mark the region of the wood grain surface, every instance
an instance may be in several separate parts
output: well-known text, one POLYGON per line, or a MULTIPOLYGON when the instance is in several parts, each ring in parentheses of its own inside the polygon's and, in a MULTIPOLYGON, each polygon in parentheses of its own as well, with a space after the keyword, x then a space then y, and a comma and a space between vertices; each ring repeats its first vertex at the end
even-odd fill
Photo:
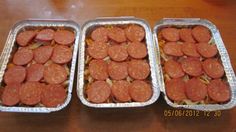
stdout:
MULTIPOLYGON (((217 26, 221 33, 224 42, 229 54, 234 69, 236 69, 236 41, 235 37, 236 31, 236 0, 0 0, 0 51, 2 52, 8 34, 13 24, 20 20, 30 18, 58 18, 71 19, 77 22, 81 25, 85 22, 96 17, 107 16, 134 16, 140 18, 146 19, 153 28, 157 21, 163 18, 183 17, 186 18, 202 18, 210 20, 217 26)), ((161 96, 156 103, 147 107, 141 108, 111 109, 95 109, 89 108, 81 104, 76 94, 75 86, 74 86, 72 102, 62 111, 46 114, 8 113, 0 112, 0 132, 58 132, 190 132, 208 132, 212 131, 217 132, 236 132, 236 108, 230 110, 222 111, 220 117, 214 116, 214 112, 210 113, 200 112, 200 116, 194 116, 188 117, 184 116, 178 117, 173 116, 168 117, 163 114, 167 111, 175 113, 175 110, 168 106, 161 96)), ((181 112, 189 112, 182 109, 181 112)))

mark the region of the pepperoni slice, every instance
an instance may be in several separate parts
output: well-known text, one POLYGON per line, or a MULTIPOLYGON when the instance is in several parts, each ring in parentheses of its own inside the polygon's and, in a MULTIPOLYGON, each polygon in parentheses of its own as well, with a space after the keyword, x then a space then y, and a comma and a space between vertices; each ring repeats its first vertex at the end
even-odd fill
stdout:
POLYGON ((13 83, 8 85, 4 88, 4 90, 2 96, 2 103, 5 105, 9 106, 13 106, 19 103, 20 99, 19 94, 19 89, 21 86, 21 84, 19 83, 13 83))
POLYGON ((175 101, 180 102, 178 101, 182 101, 187 98, 185 94, 185 83, 182 79, 178 78, 174 79, 169 80, 171 81, 167 81, 165 89, 166 91, 167 96, 172 100, 175 101))
POLYGON ((41 98, 42 104, 46 106, 47 107, 56 107, 64 103, 64 102, 66 98, 66 92, 63 86, 61 85, 50 84, 48 85, 42 89, 42 93, 41 98))
POLYGON ((181 30, 180 28, 179 35, 181 40, 185 42, 195 43, 195 41, 192 35, 192 30, 188 28, 182 28, 181 30))
POLYGON ((213 80, 209 83, 211 84, 208 84, 207 91, 208 89, 208 94, 212 100, 216 101, 217 102, 225 102, 229 100, 230 98, 230 91, 229 86, 220 79, 215 79, 217 80, 213 80))
POLYGON ((168 42, 164 45, 163 49, 164 53, 168 55, 177 56, 178 57, 183 56, 183 53, 181 48, 181 44, 177 44, 176 42, 168 42))
POLYGON ((207 94, 207 86, 198 79, 197 78, 193 78, 189 80, 188 81, 186 84, 186 94, 189 99, 195 102, 204 100, 206 98, 207 94))
POLYGON ((147 49, 145 44, 140 42, 132 42, 134 43, 129 43, 128 46, 127 50, 129 55, 134 58, 136 59, 140 59, 146 57, 147 53, 147 49))
POLYGON ((127 102, 131 100, 131 98, 129 94, 129 84, 130 86, 129 82, 122 80, 118 81, 113 82, 111 89, 112 94, 116 99, 117 100, 120 102, 127 102))
POLYGON ((128 66, 126 62, 117 62, 111 61, 108 65, 108 73, 111 78, 115 80, 120 80, 125 79, 128 75, 127 66, 128 66))
POLYGON ((108 70, 107 66, 108 67, 106 62, 102 60, 92 60, 89 64, 89 72, 92 77, 97 80, 106 80, 108 77, 108 70))
POLYGON ((111 92, 111 89, 109 85, 104 81, 97 81, 93 82, 89 87, 88 85, 88 91, 87 89, 86 93, 88 97, 88 100, 94 103, 102 103, 106 101, 110 96, 111 92))
POLYGON ((108 30, 104 27, 100 27, 96 28, 91 34, 91 37, 94 41, 99 42, 107 42, 108 40, 108 38, 107 33, 108 35, 108 30))
POLYGON ((39 40, 40 41, 49 41, 53 40, 55 31, 52 29, 44 29, 39 32, 38 33, 35 39, 39 40))
POLYGON ((132 78, 140 80, 146 79, 149 75, 150 73, 150 69, 149 65, 146 61, 142 60, 131 60, 128 64, 128 73, 132 78))
POLYGON ((28 30, 30 31, 24 31, 18 34, 16 38, 17 44, 20 46, 27 46, 30 41, 32 41, 35 36, 36 36, 36 32, 34 31, 28 30))
POLYGON ((179 30, 175 28, 172 28, 168 27, 170 28, 165 28, 161 30, 161 32, 162 36, 165 40, 174 42, 179 40, 180 38, 179 34, 179 30))
POLYGON ((128 53, 125 45, 111 45, 113 46, 109 46, 108 50, 108 54, 111 58, 112 59, 115 61, 125 61, 123 60, 127 59, 128 55, 128 53))
POLYGON ((54 36, 54 40, 58 43, 64 45, 69 45, 73 43, 75 39, 75 36, 73 32, 65 30, 59 30, 55 32, 54 36))
POLYGON ((63 82, 67 79, 67 74, 66 70, 63 66, 56 64, 53 63, 49 65, 44 68, 44 75, 43 73, 45 81, 50 84, 59 84, 63 82))
POLYGON ((88 50, 88 54, 94 58, 97 59, 101 59, 105 58, 108 54, 108 45, 106 43, 100 42, 94 42, 90 44, 87 49, 88 50))
POLYGON ((139 42, 140 42, 144 39, 145 33, 144 29, 140 26, 136 25, 132 25, 128 26, 125 30, 126 37, 131 41, 134 42, 138 41, 139 42))
POLYGON ((64 64, 69 62, 70 60, 71 62, 72 56, 72 51, 69 47, 60 45, 58 45, 54 47, 53 53, 51 59, 53 62, 60 64, 64 64))
POLYGON ((34 56, 34 60, 38 63, 44 64, 45 63, 49 60, 52 55, 53 51, 53 47, 49 46, 40 46, 40 47, 35 49, 33 52, 34 56))
POLYGON ((4 76, 4 81, 6 84, 15 83, 21 83, 25 80, 26 74, 26 69, 24 67, 20 66, 15 66, 10 68, 6 71, 6 72, 4 76))
POLYGON ((213 78, 219 78, 223 76, 224 74, 224 69, 223 67, 217 59, 206 59, 203 63, 203 68, 207 75, 213 78))
POLYGON ((41 64, 33 64, 28 67, 27 68, 27 81, 39 81, 43 78, 44 66, 41 64))
POLYGON ((183 71, 191 76, 200 76, 202 73, 202 66, 200 60, 199 60, 195 58, 188 58, 184 59, 181 63, 181 64, 183 71))
POLYGON ((126 41, 125 31, 121 28, 117 27, 111 27, 113 28, 109 29, 108 33, 108 37, 112 40, 118 43, 121 43, 126 41))
POLYGON ((165 70, 168 75, 173 78, 178 78, 184 76, 185 74, 182 69, 181 65, 177 62, 173 60, 167 60, 169 61, 165 62, 164 67, 165 70))
POLYGON ((152 96, 152 92, 151 85, 147 83, 144 81, 138 80, 136 80, 132 82, 129 86, 129 93, 132 99, 133 100, 137 102, 144 102, 148 101, 151 97, 152 96))
POLYGON ((31 49, 24 47, 21 48, 20 47, 14 55, 13 59, 13 63, 17 65, 25 65, 29 63, 33 58, 33 51, 31 49))
POLYGON ((198 54, 196 44, 192 43, 187 43, 187 42, 182 45, 182 50, 185 55, 192 57, 200 57, 199 52, 198 54))
POLYGON ((197 26, 193 28, 192 33, 193 37, 199 42, 209 42, 209 41, 211 38, 211 34, 209 30, 210 29, 205 28, 207 27, 201 26, 197 26))
POLYGON ((27 82, 23 84, 22 85, 20 88, 19 92, 20 100, 23 104, 30 105, 34 105, 38 104, 41 100, 41 90, 43 85, 38 82, 27 82))
POLYGON ((212 44, 204 43, 199 43, 197 46, 197 50, 203 57, 208 58, 214 57, 217 53, 217 51, 218 53, 217 48, 215 44, 210 45, 212 44))

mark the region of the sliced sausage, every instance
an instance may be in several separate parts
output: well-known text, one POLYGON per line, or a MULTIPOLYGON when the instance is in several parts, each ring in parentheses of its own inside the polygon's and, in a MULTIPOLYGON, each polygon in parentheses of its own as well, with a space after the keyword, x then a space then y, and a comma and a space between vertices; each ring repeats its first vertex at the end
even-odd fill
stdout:
POLYGON ((179 30, 178 29, 169 27, 170 28, 165 28, 161 30, 161 34, 162 36, 165 40, 175 42, 179 40, 180 38, 179 34, 179 30))
POLYGON ((75 39, 75 36, 73 32, 65 30, 59 30, 55 32, 54 37, 55 42, 59 44, 65 45, 69 45, 73 43, 75 39))
POLYGON ((35 49, 33 52, 34 56, 33 54, 34 58, 34 60, 38 63, 43 64, 47 62, 50 58, 52 55, 53 51, 53 47, 49 46, 40 46, 40 47, 35 49))
POLYGON ((230 90, 228 85, 220 79, 217 79, 213 80, 209 83, 207 88, 209 97, 213 100, 220 103, 222 102, 226 102, 226 101, 230 100, 230 90))
POLYGON ((129 43, 128 46, 127 50, 129 55, 134 58, 136 59, 140 59, 146 57, 147 53, 147 51, 146 44, 139 42, 131 42, 133 43, 129 43))
POLYGON ((120 80, 125 79, 128 75, 127 66, 128 66, 126 62, 117 62, 111 61, 108 65, 108 73, 111 78, 115 80, 120 80))
POLYGON ((108 54, 111 58, 112 60, 117 61, 123 61, 127 59, 128 55, 128 53, 125 45, 116 45, 118 44, 110 46, 109 46, 108 50, 108 54))
POLYGON ((195 58, 188 58, 184 59, 181 63, 181 64, 183 71, 191 76, 199 76, 203 73, 202 70, 202 66, 200 60, 195 58))
POLYGON ((196 44, 192 43, 191 43, 185 42, 187 43, 182 44, 182 50, 185 55, 192 57, 200 57, 200 55, 197 51, 197 49, 196 44))
POLYGON ((173 60, 167 60, 169 61, 165 62, 164 67, 165 70, 168 75, 173 78, 178 78, 184 76, 185 74, 182 69, 181 64, 173 60))
POLYGON ((92 30, 91 37, 92 39, 97 42, 107 42, 108 40, 108 34, 107 36, 108 32, 107 28, 103 27, 99 27, 97 28, 93 31, 92 30))
POLYGON ((197 46, 197 50, 203 57, 208 58, 214 57, 217 53, 217 51, 218 53, 217 48, 215 44, 201 43, 199 43, 197 46))
POLYGON ((87 90, 86 91, 87 96, 89 101, 93 102, 94 103, 102 103, 106 101, 110 96, 111 92, 111 89, 109 85, 104 81, 96 81, 94 82, 90 85, 89 85, 87 90))
POLYGON ((106 62, 102 60, 92 60, 89 64, 89 72, 92 77, 97 80, 106 80, 108 77, 108 70, 107 66, 108 67, 106 62))
POLYGON ((2 96, 2 103, 5 105, 9 106, 13 106, 19 103, 20 99, 19 94, 19 89, 21 86, 21 84, 19 83, 10 83, 12 84, 8 84, 4 89, 2 96))
POLYGON ((26 74, 26 69, 24 67, 20 66, 16 66, 9 68, 4 75, 4 81, 6 84, 15 83, 21 83, 25 80, 26 74))
POLYGON ((102 59, 108 56, 108 45, 106 43, 100 42, 94 42, 90 44, 87 49, 89 55, 94 58, 97 59, 102 59))
POLYGON ((150 69, 149 65, 146 61, 142 60, 131 60, 128 64, 128 72, 129 76, 135 79, 141 80, 145 79, 149 76, 150 72, 150 69))
POLYGON ((26 47, 22 47, 21 49, 20 47, 14 55, 13 58, 13 63, 17 65, 25 65, 29 63, 33 58, 33 51, 30 49, 26 47))
POLYGON ((112 94, 115 98, 117 100, 120 102, 127 102, 131 100, 131 98, 129 94, 129 84, 130 86, 129 82, 122 80, 118 81, 113 82, 111 89, 112 94))
POLYGON ((34 31, 28 30, 30 31, 24 31, 18 34, 16 38, 17 44, 20 46, 27 46, 29 42, 33 40, 33 39, 36 35, 37 33, 34 31))
POLYGON ((185 42, 194 43, 196 42, 193 37, 192 34, 192 29, 186 28, 182 28, 182 30, 181 28, 179 32, 180 38, 181 40, 185 42))
POLYGON ((125 31, 121 28, 117 27, 112 27, 112 28, 108 30, 108 37, 112 40, 118 43, 121 43, 126 41, 125 31))
POLYGON ((210 29, 205 28, 207 27, 201 26, 197 26, 193 28, 192 33, 193 37, 199 42, 209 42, 209 41, 211 38, 211 34, 209 30, 210 29))
POLYGON ((176 42, 168 42, 164 45, 163 50, 165 54, 179 57, 183 56, 183 53, 181 48, 181 44, 177 44, 176 42))
POLYGON ((61 45, 58 45, 54 47, 53 52, 51 58, 52 61, 59 64, 64 64, 70 62, 72 58, 72 51, 69 47, 61 45))
POLYGON ((136 80, 132 82, 129 86, 129 93, 132 99, 133 100, 137 102, 144 102, 148 101, 151 97, 152 96, 152 92, 151 85, 144 81, 138 80, 136 80))
POLYGON ((138 42, 136 41, 140 42, 144 39, 145 33, 144 29, 140 26, 136 25, 132 25, 128 26, 125 30, 126 37, 131 41, 134 42, 138 42))
POLYGON ((45 88, 41 86, 44 86, 38 82, 27 82, 23 84, 22 84, 19 91, 20 100, 23 104, 30 105, 34 105, 38 104, 41 100, 41 89, 45 88))
POLYGON ((41 101, 44 106, 49 107, 56 107, 64 103, 64 102, 66 98, 66 92, 63 86, 62 85, 50 84, 48 85, 46 85, 42 90, 41 101))
POLYGON ((39 32, 37 34, 35 39, 39 40, 40 41, 49 41, 53 40, 55 32, 53 29, 44 29, 39 32))
POLYGON ((56 64, 53 63, 49 65, 44 68, 44 73, 43 73, 45 81, 50 84, 59 84, 63 82, 67 79, 67 74, 66 70, 63 66, 56 64))
POLYGON ((216 59, 206 59, 203 63, 202 62, 203 68, 207 75, 211 77, 212 78, 219 78, 223 76, 224 74, 224 69, 221 63, 216 59))
POLYGON ((26 80, 29 81, 40 81, 43 77, 44 70, 44 66, 41 64, 34 64, 30 65, 29 67, 27 67, 26 71, 27 69, 27 76, 26 80))
POLYGON ((198 79, 197 78, 193 78, 189 80, 188 80, 186 84, 186 94, 189 99, 195 102, 204 100, 206 98, 207 94, 207 86, 202 82, 198 79))
POLYGON ((185 82, 180 78, 175 78, 177 79, 172 79, 166 82, 166 88, 165 86, 166 93, 169 98, 174 101, 178 101, 176 102, 182 101, 187 98, 185 92, 185 82))

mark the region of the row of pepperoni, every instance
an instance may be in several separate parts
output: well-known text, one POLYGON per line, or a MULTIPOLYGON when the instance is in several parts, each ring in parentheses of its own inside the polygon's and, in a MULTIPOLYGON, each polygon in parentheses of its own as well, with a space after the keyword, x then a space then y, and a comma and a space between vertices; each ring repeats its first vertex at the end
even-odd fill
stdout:
POLYGON ((132 100, 138 102, 145 102, 151 98, 152 94, 152 90, 150 84, 147 83, 147 82, 140 80, 136 80, 131 83, 128 82, 123 80, 118 80, 120 81, 113 81, 113 82, 112 86, 108 85, 109 84, 104 81, 96 81, 89 85, 86 91, 88 101, 90 101, 94 103, 102 103, 106 102, 109 98, 110 97, 114 97, 117 102, 128 102, 132 100))
POLYGON ((2 104, 9 106, 13 106, 18 104, 22 104, 31 106, 36 105, 40 103, 47 107, 55 107, 58 105, 63 103, 66 97, 66 92, 63 86, 58 84, 58 85, 53 84, 45 85, 44 83, 34 82, 27 82, 22 84, 18 83, 12 83, 6 86, 2 94, 1 101, 2 99, 2 104))
POLYGON ((220 62, 216 59, 212 59, 214 58, 207 59, 202 62, 197 58, 185 58, 180 62, 173 60, 169 60, 164 63, 164 69, 167 74, 172 78, 177 78, 182 77, 186 74, 185 73, 191 76, 195 76, 196 77, 201 76, 205 72, 209 77, 214 78, 221 78, 224 74, 224 69, 220 62))
POLYGON ((196 26, 192 28, 183 28, 179 29, 172 27, 168 27, 161 30, 161 36, 167 41, 172 42, 176 42, 180 40, 186 42, 192 43, 196 43, 196 41, 200 43, 203 42, 209 42, 211 38, 211 34, 208 28, 207 28, 203 26, 196 26))
POLYGON ((199 78, 195 78, 195 77, 185 82, 182 78, 177 78, 166 81, 166 86, 165 88, 167 96, 172 100, 177 102, 182 101, 186 100, 184 99, 189 99, 194 102, 198 102, 206 100, 207 97, 213 100, 214 102, 219 103, 223 103, 229 100, 230 98, 230 91, 228 85, 220 79, 215 79, 211 80, 209 84, 206 85, 205 83, 201 82, 199 78))
POLYGON ((91 34, 91 37, 94 41, 99 42, 108 42, 109 38, 110 39, 118 43, 122 43, 127 41, 127 38, 129 41, 136 42, 140 42, 144 39, 145 35, 145 32, 143 28, 137 25, 129 25, 131 26, 127 26, 127 28, 123 29, 117 26, 109 27, 111 28, 105 27, 99 27, 94 30, 91 34))

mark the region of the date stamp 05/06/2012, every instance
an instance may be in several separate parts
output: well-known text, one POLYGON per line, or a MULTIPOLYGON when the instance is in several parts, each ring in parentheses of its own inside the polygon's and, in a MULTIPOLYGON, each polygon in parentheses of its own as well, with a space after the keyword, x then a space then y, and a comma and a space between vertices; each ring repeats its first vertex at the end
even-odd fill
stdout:
POLYGON ((222 112, 220 110, 214 111, 206 111, 192 110, 176 109, 166 109, 163 111, 163 115, 166 117, 220 117, 222 116, 222 112))

